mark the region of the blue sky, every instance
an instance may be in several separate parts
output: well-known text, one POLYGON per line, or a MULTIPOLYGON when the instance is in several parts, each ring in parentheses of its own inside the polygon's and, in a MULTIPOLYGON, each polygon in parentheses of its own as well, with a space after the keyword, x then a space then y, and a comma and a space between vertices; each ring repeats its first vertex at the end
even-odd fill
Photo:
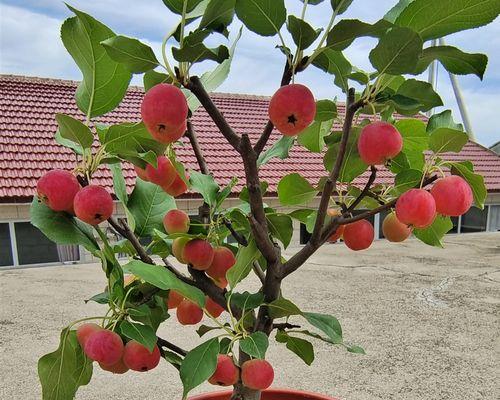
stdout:
MULTIPOLYGON (((71 14, 61 0, 0 0, 0 72, 4 73, 79 80, 81 76, 78 69, 64 49, 59 36, 60 24, 71 14)), ((477 139, 481 143, 488 146, 500 140, 500 129, 497 125, 500 100, 500 18, 491 24, 479 29, 462 32, 448 37, 447 42, 469 52, 486 52, 490 60, 483 82, 474 76, 459 77, 477 139)), ((67 0, 70 4, 90 14, 107 25, 117 33, 136 37, 150 44, 158 55, 162 36, 171 29, 176 20, 160 0, 67 0)), ((284 61, 281 53, 273 47, 278 43, 276 38, 262 38, 245 29, 238 46, 230 76, 218 91, 271 95, 277 87, 284 61)), ((398 0, 354 0, 353 4, 344 17, 361 19, 370 22, 378 21, 398 0)), ((314 68, 310 68, 297 78, 298 82, 308 85, 318 98, 343 98, 342 92, 333 85, 331 77, 314 68)), ((376 42, 371 39, 359 40, 345 52, 351 63, 364 69, 371 70, 367 55, 376 42)), ((447 108, 454 110, 455 119, 461 120, 446 71, 440 67, 437 89, 447 108)), ((308 7, 307 18, 314 27, 326 26, 330 17, 329 0, 320 5, 308 7)), ((290 13, 299 14, 302 3, 298 0, 286 0, 290 13)), ((210 69, 214 66, 208 62, 201 65, 201 71, 210 69)), ((236 21, 232 27, 233 37, 240 22, 236 21)), ((132 83, 141 84, 141 78, 136 75, 132 83)))

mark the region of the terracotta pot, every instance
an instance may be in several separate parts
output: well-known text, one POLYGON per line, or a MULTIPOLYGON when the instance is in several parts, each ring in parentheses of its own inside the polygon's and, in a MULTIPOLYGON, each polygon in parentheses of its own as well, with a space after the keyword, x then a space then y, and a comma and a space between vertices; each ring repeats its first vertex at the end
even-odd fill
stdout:
MULTIPOLYGON (((318 394, 311 393, 287 389, 268 389, 262 393, 261 400, 339 400, 337 399, 318 394)), ((189 399, 190 400, 229 400, 232 393, 232 391, 218 391, 220 392, 209 393, 196 396, 189 399)))

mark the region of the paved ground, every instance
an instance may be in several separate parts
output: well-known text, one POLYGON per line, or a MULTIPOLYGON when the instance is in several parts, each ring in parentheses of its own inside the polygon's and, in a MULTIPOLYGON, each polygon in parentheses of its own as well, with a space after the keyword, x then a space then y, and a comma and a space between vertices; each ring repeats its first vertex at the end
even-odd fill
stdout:
MULTIPOLYGON (((275 387, 290 387, 320 392, 347 400, 402 399, 497 400, 500 393, 500 234, 448 236, 445 250, 431 248, 414 241, 395 246, 381 240, 367 251, 355 254, 338 245, 326 246, 284 284, 284 294, 306 310, 327 312, 337 316, 343 325, 345 338, 364 347, 368 355, 357 355, 317 342, 315 363, 309 368, 292 354, 277 345, 271 347, 269 357, 276 369, 275 387)), ((103 285, 103 274, 95 264, 5 271, 0 271, 0 399, 40 399, 40 390, 36 374, 36 359, 57 347, 58 331, 69 321, 100 312, 100 305, 84 304, 82 300, 100 291, 103 285)), ((179 399, 181 385, 174 369, 164 362, 159 368, 147 374, 131 373, 116 377, 97 369, 90 385, 80 390, 77 400, 104 399, 179 399)), ((161 335, 189 348, 196 343, 196 335, 188 329, 178 327, 171 321, 161 328, 161 335)), ((214 389, 203 385, 197 392, 214 389)))

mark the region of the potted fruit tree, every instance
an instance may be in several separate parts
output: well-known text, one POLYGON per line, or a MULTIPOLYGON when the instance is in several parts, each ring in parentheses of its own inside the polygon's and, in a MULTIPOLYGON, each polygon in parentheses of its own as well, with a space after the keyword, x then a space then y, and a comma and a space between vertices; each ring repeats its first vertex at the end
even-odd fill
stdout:
MULTIPOLYGON (((344 340, 341 325, 334 316, 301 310, 281 287, 283 279, 291 277, 324 243, 341 239, 353 252, 369 248, 374 238, 374 228, 367 218, 388 211, 382 227, 387 240, 400 243, 412 234, 428 245, 441 246, 441 238, 453 227, 450 217, 464 214, 472 204, 483 208, 486 193, 483 181, 469 161, 449 162, 442 153, 459 152, 469 139, 447 110, 428 119, 417 116, 443 103, 431 85, 416 78, 435 60, 453 74, 474 74, 482 78, 488 60, 484 55, 466 53, 452 46, 429 46, 430 42, 461 30, 479 27, 496 19, 500 6, 499 1, 402 0, 377 23, 341 18, 353 0, 302 0, 298 15, 288 14, 284 0, 162 0, 179 21, 163 39, 161 57, 157 57, 149 46, 135 39, 118 35, 89 15, 68 5, 74 15, 63 23, 60 37, 84 76, 76 92, 76 103, 84 118, 57 113, 57 142, 74 150, 78 160, 73 171, 54 170, 41 177, 31 209, 31 222, 56 243, 81 245, 101 261, 107 284, 106 290, 91 298, 105 308, 100 316, 90 316, 71 323, 61 331, 59 349, 40 358, 38 368, 44 399, 73 399, 79 387, 90 383, 93 367, 118 374, 149 371, 165 361, 179 370, 179 398, 186 399, 191 390, 206 381, 219 386, 232 386, 231 391, 198 399, 320 399, 324 396, 268 389, 279 366, 265 361, 269 340, 275 340, 309 364, 314 360, 313 343, 320 340, 354 353, 364 353, 363 349, 344 340), (209 94, 227 77, 241 31, 231 36, 228 29, 238 25, 276 42, 278 52, 283 53, 283 73, 269 104, 269 119, 258 138, 232 128, 209 94), (221 188, 211 173, 190 118, 198 107, 203 107, 244 166, 244 182, 237 207, 224 206, 236 182, 221 188), (313 183, 291 170, 277 184, 280 212, 262 202, 268 184, 259 178, 259 169, 274 157, 286 158, 293 145, 324 154, 324 178, 313 183), (132 74, 144 74, 145 93, 140 109, 142 121, 105 125, 97 119, 116 108, 126 93, 132 74), (346 95, 345 112, 339 116, 334 100, 316 100, 311 90, 298 82, 302 71, 315 67, 325 72, 323 84, 333 83, 346 95), (185 326, 196 326, 201 341, 193 349, 183 349, 158 335, 158 327, 169 318, 185 326), (342 53, 357 39, 368 36, 378 40, 368 56, 374 70, 364 71, 352 65, 342 53), (114 194, 126 218, 115 218, 112 195, 92 180, 99 168, 109 168, 113 174, 114 194), (289 245, 293 230, 292 219, 306 224, 311 239, 293 254, 281 252, 289 245), (188 191, 199 196, 199 216, 193 219, 176 207, 175 198, 188 191), (200 166, 188 171, 176 157, 179 140, 188 140, 200 166), (329 25, 320 29, 307 22, 308 7, 322 7, 332 14, 329 25), (127 192, 121 164, 133 163, 138 176, 132 192, 127 192), (206 60, 214 61, 219 65, 196 76, 191 67, 206 60), (252 273, 262 284, 256 292, 245 291, 245 279, 252 273), (377 173, 389 170, 395 176, 391 184, 376 184, 377 173), (106 224, 124 239, 110 244, 101 226, 106 224), (205 41, 210 35, 212 41, 234 39, 233 44, 209 48, 205 41), (368 178, 361 187, 354 182, 363 173, 368 178), (128 261, 119 263, 116 254, 128 254, 128 261), (306 206, 319 195, 318 207, 306 206), (342 130, 331 128, 338 119, 342 130)), ((263 54, 262 69, 268 66, 263 54)))

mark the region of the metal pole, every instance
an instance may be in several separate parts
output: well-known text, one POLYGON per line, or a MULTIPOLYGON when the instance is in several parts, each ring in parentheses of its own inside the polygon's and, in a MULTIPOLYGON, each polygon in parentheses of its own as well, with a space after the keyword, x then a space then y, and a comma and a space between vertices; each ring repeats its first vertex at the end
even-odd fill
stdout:
MULTIPOLYGON (((436 83, 437 73, 436 75, 437 69, 437 61, 435 60, 430 64, 429 69, 428 78, 428 82, 432 87, 435 91, 437 81, 436 83)), ((427 112, 427 116, 430 117, 434 114, 434 109, 432 109, 427 112)), ((437 42, 434 38, 431 43, 431 47, 432 47, 436 46, 437 42)))
MULTIPOLYGON (((468 134, 470 140, 476 141, 476 139, 472 129, 472 125, 470 120, 460 87, 457 77, 453 74, 449 73, 450 80, 460 112, 465 129, 468 134)), ((439 41, 440 45, 444 47, 445 43, 444 38, 440 38, 439 41)))

